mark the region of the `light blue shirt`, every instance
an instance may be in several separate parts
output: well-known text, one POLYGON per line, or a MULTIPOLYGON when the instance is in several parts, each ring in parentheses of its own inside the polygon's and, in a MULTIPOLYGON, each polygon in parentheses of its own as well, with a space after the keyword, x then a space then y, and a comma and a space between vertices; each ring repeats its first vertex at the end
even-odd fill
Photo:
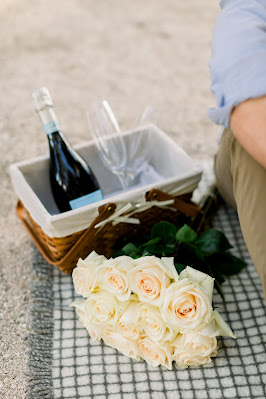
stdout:
POLYGON ((216 96, 217 108, 209 108, 208 115, 215 123, 229 128, 229 119, 233 108, 241 102, 248 99, 266 95, 266 0, 221 0, 220 5, 222 10, 214 26, 212 41, 212 53, 209 65, 211 76, 211 89, 216 96))

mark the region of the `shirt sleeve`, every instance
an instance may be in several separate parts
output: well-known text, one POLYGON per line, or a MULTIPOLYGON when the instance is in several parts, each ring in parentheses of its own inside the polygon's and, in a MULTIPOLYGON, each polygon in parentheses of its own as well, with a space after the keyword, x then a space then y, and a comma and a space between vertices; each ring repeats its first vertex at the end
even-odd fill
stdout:
POLYGON ((230 116, 233 108, 240 103, 248 99, 266 95, 266 0, 222 0, 220 3, 222 10, 214 26, 212 41, 212 52, 209 64, 211 79, 211 89, 216 98, 217 104, 217 108, 210 108, 208 111, 209 118, 217 124, 230 128, 230 116))

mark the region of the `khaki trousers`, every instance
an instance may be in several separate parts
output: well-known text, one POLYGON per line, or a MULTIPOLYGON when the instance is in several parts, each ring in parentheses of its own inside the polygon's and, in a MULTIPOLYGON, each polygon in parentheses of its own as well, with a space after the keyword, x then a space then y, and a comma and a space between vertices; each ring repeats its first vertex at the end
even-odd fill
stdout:
POLYGON ((266 297, 266 169, 259 164, 247 153, 236 139, 230 130, 225 129, 221 141, 220 147, 215 158, 215 169, 217 185, 219 191, 224 200, 231 206, 237 210, 240 223, 244 239, 251 257, 256 268, 262 283, 265 299, 266 297))

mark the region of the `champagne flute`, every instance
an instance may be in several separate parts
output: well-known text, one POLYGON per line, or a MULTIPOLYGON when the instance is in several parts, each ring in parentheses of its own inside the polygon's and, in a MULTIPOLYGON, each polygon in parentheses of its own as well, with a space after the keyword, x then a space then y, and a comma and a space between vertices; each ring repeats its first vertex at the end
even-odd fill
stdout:
POLYGON ((94 103, 91 108, 87 119, 91 121, 92 129, 97 147, 102 161, 118 178, 124 191, 129 187, 130 183, 134 177, 133 171, 129 170, 127 166, 128 160, 126 145, 122 136, 119 125, 107 101, 103 101, 94 103))
MULTIPOLYGON (((132 171, 135 175, 139 175, 147 169, 151 155, 151 147, 149 144, 149 130, 147 127, 144 131, 140 131, 136 136, 129 149, 128 160, 128 166, 132 171)), ((154 107, 150 105, 147 105, 144 110, 137 124, 138 127, 144 126, 150 124, 158 125, 159 117, 158 113, 154 107)))

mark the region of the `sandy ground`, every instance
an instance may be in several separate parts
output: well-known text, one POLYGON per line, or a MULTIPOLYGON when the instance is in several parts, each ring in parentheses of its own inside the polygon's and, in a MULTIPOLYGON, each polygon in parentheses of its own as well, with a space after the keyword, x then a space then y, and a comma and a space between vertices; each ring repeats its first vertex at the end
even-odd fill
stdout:
POLYGON ((27 354, 27 336, 30 330, 29 317, 29 289, 31 270, 30 256, 32 243, 15 214, 16 195, 11 185, 8 168, 12 163, 46 153, 47 143, 38 119, 33 109, 31 94, 33 90, 44 85, 48 87, 54 99, 61 126, 70 141, 74 144, 87 140, 90 136, 87 127, 85 111, 93 100, 105 97, 111 104, 123 129, 132 127, 147 104, 155 106, 160 115, 160 127, 167 132, 194 158, 211 158, 215 152, 220 129, 209 121, 206 114, 207 108, 215 105, 215 100, 210 91, 210 80, 208 66, 212 28, 219 11, 218 1, 208 0, 188 0, 184 1, 170 0, 123 0, 55 0, 1 0, 0 7, 0 166, 1 197, 0 220, 0 335, 0 398, 25 398, 27 354))

